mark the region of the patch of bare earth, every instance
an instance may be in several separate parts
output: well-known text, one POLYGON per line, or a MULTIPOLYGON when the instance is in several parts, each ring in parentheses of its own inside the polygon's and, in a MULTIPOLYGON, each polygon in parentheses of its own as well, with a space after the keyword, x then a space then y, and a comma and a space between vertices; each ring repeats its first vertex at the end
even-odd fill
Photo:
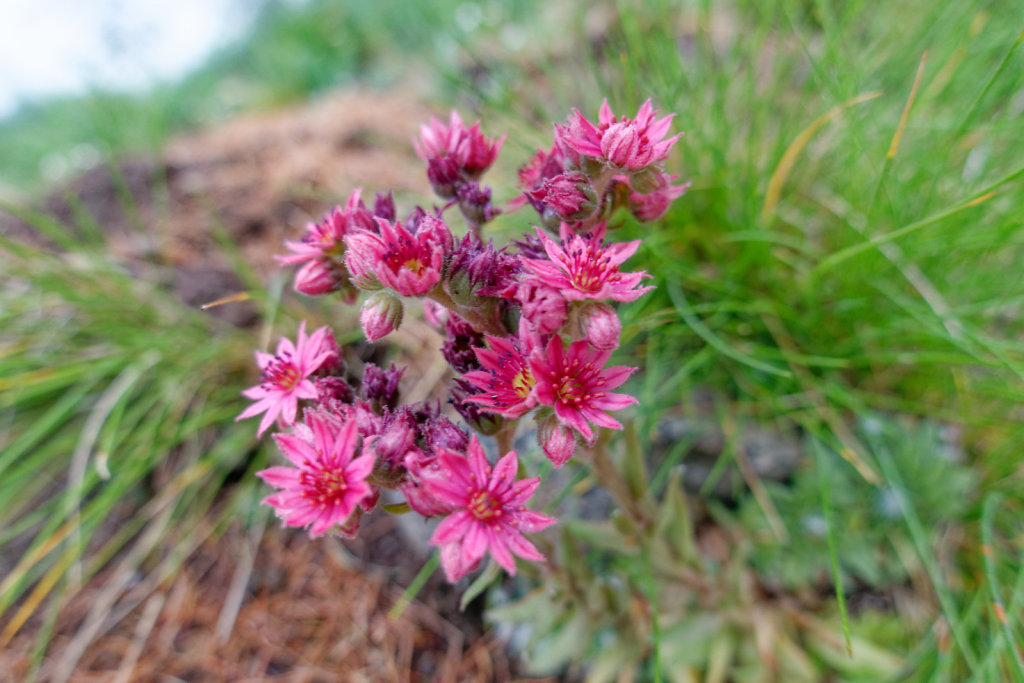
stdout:
MULTIPOLYGON (((92 607, 108 588, 109 571, 95 576, 64 605, 38 672, 42 680, 107 681, 218 681, 251 680, 323 681, 384 681, 511 680, 514 671, 503 646, 485 635, 479 616, 458 611, 456 594, 436 577, 399 620, 386 615, 425 559, 404 544, 390 517, 372 514, 365 522, 360 538, 344 547, 335 539, 310 541, 304 533, 270 528, 255 545, 239 528, 201 546, 176 575, 137 598, 132 609, 114 610, 84 635, 92 607)), ((300 238, 306 222, 319 219, 332 205, 343 203, 355 187, 363 187, 370 203, 374 192, 392 188, 401 207, 428 196, 429 185, 409 142, 432 111, 399 93, 348 92, 303 107, 250 116, 173 140, 160 160, 134 160, 88 171, 46 199, 42 209, 69 226, 90 220, 105 234, 112 257, 126 264, 147 263, 173 275, 165 280, 188 305, 198 305, 242 289, 224 245, 231 243, 264 281, 277 267, 271 255, 283 252, 282 241, 300 238)), ((33 643, 44 621, 37 613, 0 654, 0 681, 22 681, 32 669, 33 643)), ((41 241, 26 225, 0 211, 0 232, 41 241)), ((252 324, 256 312, 239 305, 214 309, 233 324, 252 324)), ((398 342, 406 350, 436 345, 437 340, 404 338, 425 326, 410 325, 398 342)), ((432 387, 416 385, 412 392, 426 396, 432 387)))
MULTIPOLYGON (((270 528, 252 555, 251 570, 241 575, 238 570, 249 550, 243 532, 235 530, 215 542, 204 543, 172 580, 142 598, 138 607, 91 642, 76 662, 68 662, 69 653, 76 653, 80 629, 108 576, 102 573, 74 597, 63 610, 39 674, 42 680, 62 679, 69 672, 71 681, 206 681, 273 680, 294 681, 487 681, 512 679, 511 666, 501 644, 482 634, 477 620, 454 610, 454 596, 435 590, 427 591, 395 620, 387 615, 403 591, 387 568, 369 566, 347 553, 334 539, 311 542, 304 533, 270 528), (240 577, 245 581, 244 598, 235 610, 231 594, 240 577)), ((0 655, 0 681, 27 681, 34 633, 21 633, 0 655)))

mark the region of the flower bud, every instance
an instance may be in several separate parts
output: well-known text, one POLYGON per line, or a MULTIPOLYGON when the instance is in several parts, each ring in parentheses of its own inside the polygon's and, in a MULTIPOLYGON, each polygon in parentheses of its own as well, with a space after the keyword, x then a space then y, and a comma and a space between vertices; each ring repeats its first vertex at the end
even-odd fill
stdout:
POLYGON ((442 199, 451 199, 456 196, 456 192, 462 181, 460 172, 461 168, 458 159, 450 155, 446 155, 438 157, 433 157, 428 161, 427 176, 433 190, 442 199))
POLYGON ((496 434, 505 424, 504 417, 484 410, 476 403, 466 399, 478 393, 478 389, 469 382, 461 378, 455 378, 451 384, 449 401, 466 422, 470 426, 478 432, 484 435, 489 436, 496 434))
POLYGON ((341 266, 330 259, 323 258, 308 261, 297 271, 294 280, 294 288, 297 292, 311 296, 317 296, 327 294, 336 290, 344 283, 348 282, 347 271, 341 266))
POLYGON ((558 233, 560 227, 563 221, 561 217, 554 208, 544 203, 539 213, 540 220, 543 227, 550 232, 554 233, 558 233))
POLYGON ((364 367, 361 389, 365 399, 382 407, 386 407, 393 410, 397 406, 399 391, 399 382, 406 368, 398 368, 392 362, 389 370, 385 370, 372 363, 367 363, 364 367))
POLYGON ((574 430, 561 423, 557 416, 550 415, 538 423, 538 441, 547 458, 557 467, 564 465, 575 453, 578 443, 574 430))
POLYGON ((487 187, 482 187, 474 181, 470 181, 459 186, 457 190, 458 204, 461 212, 467 220, 479 226, 489 222, 498 214, 499 210, 494 208, 491 203, 491 190, 487 187))
POLYGON ((598 204, 598 199, 595 188, 591 185, 588 177, 581 173, 565 173, 546 179, 538 189, 527 192, 528 197, 536 202, 542 202, 548 206, 563 219, 569 221, 577 221, 590 217, 596 211, 598 204))
MULTIPOLYGON (((316 399, 318 403, 324 404, 336 401, 342 403, 351 403, 355 396, 353 389, 342 377, 335 376, 319 377, 315 383, 317 394, 316 399)), ((344 366, 340 369, 344 373, 344 366)))
POLYGON ((621 331, 621 323, 615 310, 608 303, 594 302, 587 302, 581 306, 577 312, 577 319, 584 337, 594 348, 602 350, 611 350, 618 347, 621 331))
POLYGON ((634 191, 642 194, 646 194, 654 191, 665 184, 662 178, 664 174, 656 168, 651 166, 647 166, 638 171, 632 173, 629 177, 630 186, 634 191))
POLYGON ((386 290, 374 293, 363 304, 360 320, 366 338, 372 342, 380 339, 399 327, 403 316, 403 305, 400 298, 391 292, 386 290))
POLYGON ((448 293, 455 302, 464 306, 469 306, 475 303, 474 291, 475 287, 469 272, 463 268, 453 273, 446 284, 448 293))
POLYGON ((636 187, 635 182, 631 179, 633 190, 629 193, 628 200, 629 209, 638 220, 648 222, 661 218, 667 211, 673 201, 684 194, 691 183, 675 186, 670 184, 679 177, 675 175, 656 173, 654 180, 654 187, 642 194, 636 187))
POLYGON ((556 290, 544 284, 539 278, 530 277, 521 281, 516 296, 521 305, 521 321, 525 320, 532 330, 543 335, 556 333, 566 321, 567 315, 567 303, 564 297, 556 290))
POLYGON ((393 195, 390 190, 386 195, 380 193, 376 194, 375 202, 373 211, 373 215, 389 221, 394 222, 396 217, 396 208, 394 202, 393 195))
POLYGON ((406 454, 403 465, 408 475, 399 486, 412 510, 425 517, 446 514, 452 510, 452 504, 443 498, 435 495, 435 487, 430 483, 448 481, 451 474, 441 469, 436 456, 427 454, 417 448, 413 448, 406 454))

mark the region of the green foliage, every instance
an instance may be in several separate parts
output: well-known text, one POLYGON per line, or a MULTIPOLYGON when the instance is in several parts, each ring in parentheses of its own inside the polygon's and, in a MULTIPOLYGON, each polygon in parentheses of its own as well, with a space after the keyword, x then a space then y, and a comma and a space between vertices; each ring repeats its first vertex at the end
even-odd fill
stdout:
MULTIPOLYGON (((937 426, 929 423, 915 426, 869 415, 861 420, 861 430, 869 432, 890 454, 906 488, 891 485, 880 488, 869 484, 832 451, 827 451, 819 460, 808 460, 788 484, 765 482, 781 521, 792 537, 784 544, 772 532, 757 501, 749 497, 742 502, 734 516, 721 512, 728 521, 738 523, 750 532, 753 543, 751 562, 760 575, 789 589, 816 585, 831 579, 826 538, 826 520, 822 510, 822 476, 831 494, 832 522, 837 539, 838 561, 845 584, 882 589, 907 581, 912 567, 907 567, 907 554, 912 555, 912 540, 903 522, 904 506, 912 506, 929 535, 925 542, 932 548, 951 524, 960 521, 968 509, 974 475, 952 445, 943 439, 937 426)), ((808 452, 822 446, 808 443, 808 452)))
POLYGON ((763 579, 753 569, 752 545, 745 531, 733 525, 701 532, 694 527, 677 470, 667 484, 665 497, 656 503, 650 495, 632 496, 627 483, 628 462, 611 468, 595 460, 597 482, 620 495, 616 497, 623 510, 605 522, 565 521, 555 556, 543 573, 543 585, 513 600, 492 605, 487 614, 492 621, 517 628, 527 640, 523 659, 533 673, 550 674, 569 668, 585 675, 587 682, 614 681, 625 671, 642 672, 643 680, 679 681, 776 678, 788 681, 818 681, 829 675, 855 681, 876 681, 898 676, 906 668, 899 653, 914 635, 892 627, 898 616, 873 614, 852 619, 850 641, 853 657, 846 655, 841 621, 831 616, 816 617, 794 597, 789 602, 765 600, 763 579), (887 629, 889 637, 882 640, 875 635, 887 629))
MULTIPOLYGON (((115 565, 104 599, 89 619, 102 617, 122 600, 129 578, 154 591, 204 538, 221 533, 231 521, 264 515, 255 509, 253 468, 260 460, 250 425, 235 425, 239 388, 247 371, 253 343, 249 336, 178 302, 175 295, 157 284, 162 279, 158 267, 137 262, 134 274, 110 262, 102 243, 72 232, 39 216, 25 216, 58 244, 73 244, 73 251, 48 251, 4 238, 0 243, 4 261, 0 285, 0 556, 10 558, 0 585, 0 615, 4 616, 0 642, 6 644, 40 605, 50 604, 51 616, 80 583, 115 565), (244 484, 221 494, 227 478, 245 472, 244 484)), ((39 654, 45 651, 48 629, 41 630, 39 654)))
MULTIPOLYGON (((923 680, 1012 680, 1020 633, 1004 626, 987 598, 993 578, 982 580, 977 533, 981 498, 994 489, 1018 510, 1024 497, 1018 469, 1024 351, 1017 264, 1021 260, 1024 195, 1019 92, 1024 82, 1024 12, 1012 2, 882 3, 778 0, 721 2, 612 2, 612 13, 580 13, 578 28, 611 17, 573 58, 544 65, 544 81, 504 78, 505 87, 475 92, 496 114, 529 121, 563 118, 570 105, 593 117, 605 95, 616 113, 632 114, 648 96, 662 112, 677 112, 674 129, 686 131, 666 169, 694 183, 658 225, 641 225, 625 217, 618 238, 644 238, 631 266, 652 272, 657 289, 623 311, 625 350, 647 373, 640 381, 641 434, 651 434, 666 411, 694 415, 693 388, 707 388, 727 401, 730 419, 800 429, 826 455, 806 461, 789 484, 762 484, 768 495, 742 499, 736 513, 717 512, 719 521, 732 521, 733 562, 789 595, 816 587, 828 594, 833 561, 847 592, 911 584, 917 605, 881 615, 855 613, 847 618, 854 656, 822 651, 808 635, 793 648, 811 663, 853 678, 866 642, 889 643, 896 632, 907 655, 898 675, 923 680), (964 464, 945 460, 937 424, 963 425, 964 464), (941 619, 939 629, 915 619, 915 608, 941 619), (829 547, 823 500, 829 498, 833 553, 829 547), (790 536, 785 543, 776 534, 780 523, 790 536)), ((753 672, 735 655, 756 640, 756 629, 693 646, 727 668, 701 659, 699 670, 744 679, 753 672)), ((673 631, 661 604, 660 646, 652 631, 608 624, 604 637, 595 626, 589 643, 628 640, 650 671, 673 631)), ((1020 542, 1003 521, 998 583, 1006 595, 1016 596, 1020 542)), ((637 570, 637 549, 621 546, 591 568, 599 576, 631 577, 637 570)), ((658 492, 686 448, 682 446, 663 463, 651 463, 658 492)), ((589 526, 580 540, 610 553, 623 538, 598 540, 589 526)), ((725 598, 700 614, 717 618, 734 608, 725 598)), ((575 659, 627 656, 600 646, 575 659)), ((646 582, 636 577, 627 593, 647 596, 646 582)), ((509 64, 494 64, 492 74, 507 74, 509 64)), ((774 601, 752 602, 770 611, 774 601)))

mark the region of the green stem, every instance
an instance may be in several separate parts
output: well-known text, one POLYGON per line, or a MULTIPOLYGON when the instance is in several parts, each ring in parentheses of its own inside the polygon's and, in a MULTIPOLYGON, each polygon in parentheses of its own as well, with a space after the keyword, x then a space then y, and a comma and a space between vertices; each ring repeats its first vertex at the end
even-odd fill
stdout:
POLYGON ((613 498, 619 506, 630 518, 639 529, 645 529, 651 522, 635 500, 627 483, 610 459, 604 446, 605 445, 599 441, 592 450, 593 459, 592 464, 592 469, 597 479, 611 494, 613 498))
POLYGON ((458 304, 444 290, 443 286, 439 284, 430 291, 427 296, 434 301, 444 306, 464 319, 478 331, 495 336, 504 337, 508 335, 508 331, 502 322, 494 318, 483 315, 479 309, 458 304))
POLYGON ((495 437, 497 442, 498 454, 499 458, 511 451, 513 446, 516 425, 519 420, 507 421, 502 428, 496 433, 495 437))

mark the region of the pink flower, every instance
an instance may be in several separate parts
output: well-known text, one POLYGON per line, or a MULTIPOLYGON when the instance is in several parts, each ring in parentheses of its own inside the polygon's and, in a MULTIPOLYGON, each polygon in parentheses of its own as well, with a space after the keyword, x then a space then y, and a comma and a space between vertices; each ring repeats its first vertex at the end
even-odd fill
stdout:
POLYGON ((308 440, 295 434, 276 434, 275 438, 281 451, 295 467, 271 467, 257 473, 265 482, 282 490, 265 498, 262 502, 273 507, 278 517, 289 527, 308 527, 311 538, 320 536, 337 526, 343 529, 359 504, 372 499, 374 491, 366 481, 375 460, 369 453, 354 459, 358 440, 357 425, 351 421, 342 423, 316 411, 308 411, 306 418, 313 437, 308 440))
POLYGON ((629 209, 638 220, 645 222, 655 221, 664 215, 673 201, 684 194, 691 184, 689 183, 673 187, 670 183, 678 179, 678 175, 659 174, 655 182, 655 189, 647 193, 640 193, 632 190, 629 195, 629 209))
POLYGON ((635 253, 641 240, 604 246, 598 235, 586 237, 570 233, 564 228, 560 246, 538 228, 537 233, 550 260, 522 258, 523 266, 538 277, 544 284, 557 290, 569 301, 580 301, 586 299, 632 301, 654 287, 638 287, 642 278, 649 277, 646 272, 626 273, 620 271, 618 266, 635 253))
POLYGON ((425 161, 435 158, 455 154, 465 132, 465 127, 462 120, 457 111, 451 110, 449 123, 447 126, 441 121, 432 116, 427 124, 422 124, 420 128, 420 136, 418 140, 414 139, 413 144, 417 154, 425 161))
POLYGON ((511 340, 487 335, 486 338, 490 348, 475 348, 476 357, 484 369, 466 373, 463 377, 485 393, 472 396, 466 400, 479 404, 489 411, 511 418, 519 417, 534 407, 537 402, 533 392, 535 381, 527 359, 530 349, 524 355, 511 340))
POLYGON ((614 116, 606 99, 601 106, 598 125, 594 125, 574 109, 575 120, 571 116, 566 126, 556 126, 556 137, 563 146, 581 156, 595 158, 614 167, 631 171, 637 171, 667 158, 669 151, 682 134, 663 140, 670 127, 674 114, 656 121, 656 113, 649 98, 641 107, 634 119, 614 116))
POLYGON ((467 180, 477 179, 495 160, 505 139, 505 135, 493 141, 481 134, 479 121, 467 128, 456 111, 452 109, 448 125, 431 116, 429 123, 421 126, 419 139, 414 141, 414 146, 418 155, 429 164, 433 160, 449 156, 454 158, 458 163, 458 167, 467 180))
POLYGON ((539 532, 557 520, 548 516, 528 509, 523 505, 535 493, 540 481, 539 477, 515 481, 518 463, 515 451, 510 451, 491 468, 475 435, 471 441, 465 457, 453 451, 441 450, 438 456, 439 466, 449 476, 429 479, 427 484, 435 500, 448 505, 453 510, 436 529, 429 543, 441 547, 441 561, 448 581, 453 583, 474 569, 487 552, 511 575, 515 575, 515 555, 527 560, 544 561, 543 557, 533 544, 524 537, 523 532, 539 532))
POLYGON ((540 404, 551 406, 562 423, 575 429, 588 441, 594 436, 590 423, 601 427, 621 429, 622 425, 604 411, 621 409, 639 401, 628 394, 608 392, 622 385, 636 369, 623 366, 604 368, 611 352, 592 349, 586 340, 574 341, 566 351, 560 338, 556 335, 550 340, 543 357, 535 354, 528 360, 535 381, 534 394, 540 404))
POLYGON ((374 454, 382 471, 395 471, 402 465, 407 453, 414 448, 416 433, 416 424, 415 419, 408 407, 404 407, 393 413, 388 414, 383 423, 380 433, 367 438, 364 445, 366 451, 374 454))
POLYGON ((348 283, 348 275, 343 264, 330 259, 318 259, 305 262, 295 275, 293 287, 295 291, 311 296, 319 296, 343 289, 350 290, 344 293, 345 303, 351 303, 358 294, 358 290, 353 289, 348 283))
POLYGON ((351 195, 344 208, 336 207, 319 223, 309 223, 301 242, 285 241, 292 254, 274 256, 281 265, 303 265, 296 274, 294 286, 295 290, 308 295, 322 295, 338 289, 351 288, 348 283, 349 278, 344 266, 344 236, 356 228, 373 228, 373 215, 366 209, 361 200, 361 188, 357 188, 351 195))
POLYGON ((304 320, 299 327, 297 340, 294 345, 288 338, 281 338, 274 355, 255 351, 256 361, 262 372, 261 383, 242 392, 243 396, 257 401, 236 417, 236 421, 254 416, 265 412, 258 429, 258 437, 279 417, 285 426, 289 426, 295 422, 299 399, 315 399, 317 395, 316 387, 308 377, 325 365, 334 363, 338 357, 338 348, 327 326, 320 328, 307 338, 304 320))
POLYGON ((434 216, 424 215, 414 235, 402 226, 401 222, 392 223, 382 218, 375 218, 380 233, 367 230, 360 230, 346 236, 346 264, 355 284, 363 288, 373 288, 379 284, 392 289, 404 296, 417 296, 427 294, 440 280, 445 258, 453 248, 453 237, 444 222, 434 216))

